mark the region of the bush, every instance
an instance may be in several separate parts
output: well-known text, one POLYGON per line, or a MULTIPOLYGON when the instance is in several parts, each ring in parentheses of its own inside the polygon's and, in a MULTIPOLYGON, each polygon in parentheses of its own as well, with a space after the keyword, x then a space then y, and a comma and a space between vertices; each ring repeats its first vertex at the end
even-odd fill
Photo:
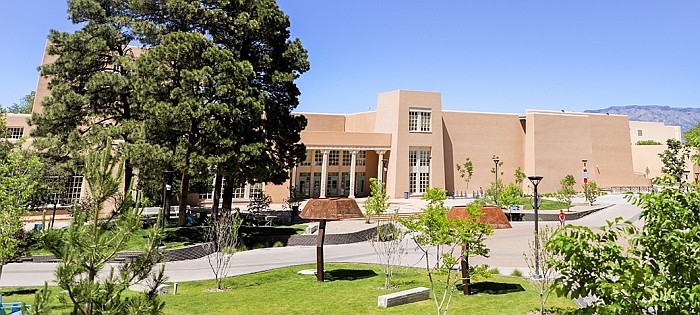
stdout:
POLYGON ((640 140, 636 142, 636 145, 660 145, 663 144, 659 142, 654 140, 640 140))
POLYGON ((520 270, 516 269, 514 269, 511 274, 511 276, 516 277, 522 277, 523 275, 523 274, 520 270))
POLYGON ((488 270, 488 274, 489 273, 493 275, 497 275, 501 273, 500 272, 499 269, 494 267, 495 268, 491 268, 488 270))

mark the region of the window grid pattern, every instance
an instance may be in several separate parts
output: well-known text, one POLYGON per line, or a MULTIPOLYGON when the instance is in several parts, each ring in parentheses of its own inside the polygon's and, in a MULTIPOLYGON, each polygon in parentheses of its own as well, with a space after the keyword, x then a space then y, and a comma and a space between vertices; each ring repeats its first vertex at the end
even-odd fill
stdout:
POLYGON ((342 154, 343 158, 342 159, 342 165, 345 166, 350 166, 351 164, 351 159, 352 155, 351 151, 344 150, 342 154))
POLYGON ((339 162, 339 151, 337 150, 330 150, 329 155, 329 165, 332 166, 337 166, 339 162))
POLYGON ((263 196, 264 188, 262 183, 257 183, 253 185, 249 185, 250 189, 250 198, 258 198, 263 196))
POLYGON ((232 196, 233 199, 244 199, 245 197, 246 186, 245 184, 241 186, 234 188, 232 196))
POLYGON ((80 200, 82 188, 83 176, 71 176, 67 184, 66 191, 66 204, 72 204, 77 202, 80 200))
POLYGON ((424 193, 429 185, 429 181, 430 177, 429 174, 430 152, 430 148, 410 148, 409 153, 409 193, 424 193))
POLYGON ((314 165, 317 166, 321 166, 323 162, 323 152, 320 150, 315 150, 314 157, 314 165))
POLYGON ((7 129, 7 138, 12 139, 21 139, 23 135, 23 132, 24 128, 20 127, 10 127, 8 128, 7 129))
POLYGON ((307 149, 305 158, 301 163, 302 166, 309 166, 311 165, 312 151, 307 149))
POLYGON ((431 132, 431 112, 428 110, 419 110, 413 109, 409 111, 409 131, 414 132, 431 132))
POLYGON ((356 155, 356 166, 365 166, 366 162, 366 151, 362 150, 364 151, 358 151, 356 155))
POLYGON ((350 195, 349 194, 350 188, 350 173, 348 172, 342 172, 341 175, 341 195, 346 196, 350 195))

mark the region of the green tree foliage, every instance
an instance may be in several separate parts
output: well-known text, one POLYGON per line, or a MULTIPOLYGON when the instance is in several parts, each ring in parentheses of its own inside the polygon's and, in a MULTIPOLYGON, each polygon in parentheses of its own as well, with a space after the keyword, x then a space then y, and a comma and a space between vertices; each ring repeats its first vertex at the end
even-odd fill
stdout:
MULTIPOLYGON (((447 219, 448 208, 443 204, 446 197, 446 190, 439 188, 429 188, 422 197, 429 202, 422 212, 414 218, 399 220, 410 232, 413 239, 424 254, 425 266, 431 285, 432 296, 438 314, 446 314, 449 306, 449 302, 455 289, 460 276, 451 272, 450 268, 459 261, 455 258, 455 250, 459 247, 465 248, 462 257, 467 257, 473 255, 480 255, 485 256, 489 253, 483 242, 485 235, 491 234, 491 229, 485 224, 476 221, 480 211, 480 206, 476 205, 467 207, 470 217, 466 219, 447 219), (434 261, 431 260, 430 249, 438 246, 438 253, 434 261)), ((486 266, 469 266, 471 274, 488 275, 486 266)))
POLYGON ((19 114, 31 114, 35 97, 35 91, 31 91, 30 93, 26 95, 21 99, 19 103, 15 103, 5 109, 8 113, 19 114))
POLYGON ((521 167, 518 166, 515 171, 514 174, 515 180, 515 184, 520 187, 522 187, 522 184, 524 180, 527 176, 526 175, 521 168, 521 167))
MULTIPOLYGON (((40 179, 40 173, 42 165, 38 157, 32 153, 21 150, 21 143, 13 143, 2 137, 0 141, 0 188, 0 235, 0 278, 4 266, 19 253, 23 242, 23 235, 22 230, 24 225, 20 218, 27 210, 34 192, 41 186, 40 179)), ((5 130, 4 120, 0 125, 0 129, 5 130)))
MULTIPOLYGON (((79 158, 107 136, 119 140, 120 151, 125 157, 125 180, 130 181, 133 167, 138 168, 141 183, 147 185, 151 198, 159 200, 156 187, 161 187, 162 170, 174 170, 179 177, 180 210, 184 211, 191 178, 211 176, 209 169, 214 169, 225 178, 224 208, 229 208, 233 189, 245 183, 267 182, 280 184, 288 178, 288 170, 306 153, 299 134, 306 124, 305 117, 290 114, 298 105, 299 90, 293 82, 309 68, 306 51, 298 40, 290 40, 289 19, 272 0, 253 1, 202 0, 198 1, 112 0, 70 0, 69 18, 83 27, 74 33, 51 32, 48 52, 58 59, 42 67, 42 75, 51 76, 51 95, 43 103, 45 110, 31 119, 38 126, 34 135, 45 152, 57 160, 74 161, 74 165, 83 165, 79 158), (129 44, 137 41, 144 46, 136 52, 129 44)), ((180 224, 184 224, 184 215, 180 214, 180 224)))
POLYGON ((370 223, 370 217, 374 215, 380 215, 384 213, 389 206, 388 202, 389 198, 386 192, 386 187, 384 183, 375 178, 370 178, 370 190, 371 192, 370 197, 368 197, 364 204, 365 214, 366 223, 370 223))
MULTIPOLYGON (((81 172, 82 157, 105 138, 119 140, 121 150, 125 150, 124 144, 136 143, 141 109, 135 101, 133 81, 133 64, 137 53, 128 45, 134 38, 129 26, 130 22, 128 0, 70 0, 68 4, 68 18, 74 23, 83 26, 73 33, 52 30, 48 37, 50 44, 47 48, 47 53, 58 58, 53 62, 40 67, 41 75, 50 77, 49 89, 51 93, 41 102, 44 108, 41 113, 34 113, 29 122, 37 127, 32 133, 36 140, 34 144, 52 160, 71 164, 77 172, 81 172)), ((128 157, 125 161, 125 183, 130 183, 133 175, 132 162, 128 157)))
POLYGON ((522 189, 518 186, 513 183, 509 183, 509 184, 501 188, 498 197, 497 205, 502 208, 505 208, 511 205, 519 204, 522 193, 522 189))
POLYGON ((597 199, 597 197, 601 196, 603 194, 599 188, 598 187, 596 182, 591 180, 587 183, 583 185, 583 189, 584 197, 591 207, 594 204, 597 199))
POLYGON ((700 298, 697 294, 700 290, 697 280, 700 276, 700 259, 696 253, 700 242, 700 194, 696 191, 684 193, 674 188, 655 193, 639 195, 633 198, 633 203, 643 209, 641 216, 645 226, 638 230, 634 225, 619 218, 597 232, 584 227, 569 226, 556 232, 548 245, 561 258, 556 260, 556 268, 562 274, 556 281, 559 293, 571 296, 595 296, 598 300, 593 306, 592 313, 603 314, 694 314, 700 312, 700 298))
POLYGON ((560 180, 560 187, 556 194, 556 199, 567 204, 567 210, 570 210, 572 203, 572 199, 576 192, 574 188, 576 182, 573 175, 568 174, 560 180))
MULTIPOLYGON (((53 230, 45 236, 46 245, 60 260, 56 270, 56 281, 59 287, 67 292, 67 298, 73 306, 72 314, 161 314, 164 306, 156 293, 156 288, 164 282, 163 266, 157 274, 151 271, 160 260, 161 255, 157 247, 159 243, 159 232, 155 226, 144 248, 144 254, 118 266, 108 265, 125 246, 128 239, 141 225, 138 207, 121 208, 118 203, 123 199, 117 194, 121 180, 120 163, 115 163, 111 155, 112 145, 108 144, 87 156, 85 177, 91 193, 89 198, 82 201, 73 213, 73 220, 67 230, 53 230), (148 279, 148 287, 145 292, 138 294, 125 294, 130 286, 148 279), (118 211, 110 213, 105 211, 105 205, 114 202, 118 211)), ((44 299, 46 295, 40 293, 40 298, 44 299)), ((39 304, 48 302, 41 300, 39 304)))
POLYGON ((659 154, 663 164, 662 171, 669 176, 665 179, 661 179, 666 184, 679 184, 683 182, 683 172, 685 169, 685 164, 690 156, 690 150, 686 145, 675 139, 668 139, 666 143, 668 148, 659 154))
POLYGON ((639 145, 660 145, 663 144, 659 142, 654 140, 639 140, 634 144, 639 145))
POLYGON ((466 157, 464 163, 462 164, 456 164, 456 167, 459 173, 461 178, 466 182, 466 185, 467 189, 473 175, 473 162, 472 162, 470 157, 466 157))

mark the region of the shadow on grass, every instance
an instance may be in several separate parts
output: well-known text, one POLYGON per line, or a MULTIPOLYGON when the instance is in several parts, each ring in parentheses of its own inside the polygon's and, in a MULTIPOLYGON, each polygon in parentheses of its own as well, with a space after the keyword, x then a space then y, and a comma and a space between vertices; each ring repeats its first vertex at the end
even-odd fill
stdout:
POLYGON ((31 295, 36 293, 37 289, 24 289, 19 288, 15 289, 8 289, 1 291, 0 290, 0 294, 4 297, 8 297, 14 295, 31 295))
POLYGON ((184 228, 171 229, 167 229, 164 231, 163 240, 165 242, 184 242, 184 245, 191 245, 203 242, 205 241, 205 229, 202 227, 182 227, 184 228))
POLYGON ((334 270, 326 271, 326 280, 330 281, 347 280, 351 280, 349 281, 355 280, 364 279, 377 276, 378 274, 372 270, 338 269, 334 270))
MULTIPOLYGON (((471 294, 505 294, 526 291, 520 284, 505 283, 501 283, 486 281, 488 282, 480 282, 471 284, 471 294)), ((461 291, 463 286, 459 283, 456 288, 461 291)))

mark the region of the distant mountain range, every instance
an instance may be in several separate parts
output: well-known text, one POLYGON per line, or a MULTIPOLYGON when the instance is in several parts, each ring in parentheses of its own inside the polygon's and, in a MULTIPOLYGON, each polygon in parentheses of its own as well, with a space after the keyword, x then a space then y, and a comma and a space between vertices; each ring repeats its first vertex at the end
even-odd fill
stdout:
POLYGON ((641 121, 662 122, 669 125, 681 126, 683 134, 700 123, 700 108, 677 108, 668 106, 650 105, 630 105, 628 106, 614 106, 603 109, 591 110, 587 110, 584 112, 595 113, 605 113, 627 115, 631 121, 641 121))

